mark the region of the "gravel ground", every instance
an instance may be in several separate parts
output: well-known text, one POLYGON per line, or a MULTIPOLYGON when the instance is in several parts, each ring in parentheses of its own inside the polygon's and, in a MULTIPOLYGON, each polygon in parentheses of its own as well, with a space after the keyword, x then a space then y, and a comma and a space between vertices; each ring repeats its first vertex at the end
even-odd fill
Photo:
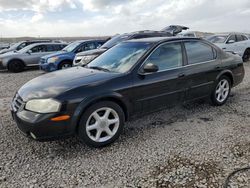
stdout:
MULTIPOLYGON (((108 147, 100 149, 92 149, 81 143, 75 138, 58 141, 41 143, 25 137, 21 134, 12 120, 9 111, 9 103, 18 88, 27 81, 34 77, 39 76, 43 72, 33 70, 15 74, 0 71, 0 81, 1 85, 0 96, 0 187, 174 187, 178 188, 183 187, 222 187, 228 175, 238 168, 250 166, 250 63, 245 65, 246 75, 243 83, 232 90, 232 94, 227 104, 221 107, 212 107, 206 102, 197 102, 152 114, 128 123, 123 134, 117 142, 108 147)), ((245 170, 232 176, 229 182, 229 188, 250 188, 250 170, 245 170)))

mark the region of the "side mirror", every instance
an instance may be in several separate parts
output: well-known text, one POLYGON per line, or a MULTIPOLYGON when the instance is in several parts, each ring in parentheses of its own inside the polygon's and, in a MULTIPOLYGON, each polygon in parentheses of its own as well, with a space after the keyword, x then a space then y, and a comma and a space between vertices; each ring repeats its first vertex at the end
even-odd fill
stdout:
POLYGON ((232 44, 230 43, 235 43, 235 40, 230 40, 226 43, 232 44))
POLYGON ((28 50, 27 53, 28 54, 30 55, 32 52, 32 50, 28 50))
POLYGON ((144 73, 153 73, 158 71, 159 69, 160 68, 156 65, 152 63, 147 63, 144 67, 143 69, 144 73))

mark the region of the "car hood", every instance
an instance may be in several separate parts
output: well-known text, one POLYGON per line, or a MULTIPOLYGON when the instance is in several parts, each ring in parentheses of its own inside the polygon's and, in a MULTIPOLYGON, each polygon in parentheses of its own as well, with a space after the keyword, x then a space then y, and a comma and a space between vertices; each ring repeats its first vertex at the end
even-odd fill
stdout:
POLYGON ((4 50, 0 50, 0 54, 4 54, 8 52, 14 51, 14 49, 2 49, 4 50))
POLYGON ((22 54, 17 51, 9 51, 11 52, 7 52, 3 54, 0 54, 0 58, 2 59, 3 58, 7 58, 15 56, 22 54))
POLYGON ((18 93, 25 102, 32 99, 53 98, 63 93, 72 89, 87 85, 90 85, 105 81, 114 77, 118 73, 111 73, 80 67, 74 67, 67 69, 58 71, 46 74, 33 79, 25 84, 19 89, 18 93))
POLYGON ((46 59, 57 56, 62 56, 67 55, 71 52, 60 51, 53 53, 42 57, 46 59))
POLYGON ((108 50, 104 48, 98 48, 100 49, 96 49, 82 52, 78 53, 77 56, 82 56, 95 55, 99 55, 105 52, 106 51, 108 50))

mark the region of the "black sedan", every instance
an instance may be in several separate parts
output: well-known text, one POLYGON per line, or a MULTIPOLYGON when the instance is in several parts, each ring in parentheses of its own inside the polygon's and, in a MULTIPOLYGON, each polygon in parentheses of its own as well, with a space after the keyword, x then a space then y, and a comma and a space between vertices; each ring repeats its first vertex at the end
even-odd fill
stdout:
POLYGON ((122 131, 125 122, 135 117, 167 107, 173 106, 177 104, 202 98, 208 98, 213 105, 221 106, 227 101, 232 87, 242 82, 244 75, 244 67, 240 56, 225 52, 207 41, 195 38, 172 38, 161 37, 126 41, 110 49, 84 67, 76 67, 40 76, 30 81, 21 87, 14 98, 12 104, 12 115, 21 131, 37 140, 49 140, 66 136, 77 135, 79 139, 90 146, 99 147, 112 143, 118 138, 122 131))

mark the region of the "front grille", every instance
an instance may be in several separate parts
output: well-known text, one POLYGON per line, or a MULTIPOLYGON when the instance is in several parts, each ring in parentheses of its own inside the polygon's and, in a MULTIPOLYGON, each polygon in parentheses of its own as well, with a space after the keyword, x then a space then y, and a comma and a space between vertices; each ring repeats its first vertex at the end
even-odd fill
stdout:
POLYGON ((13 99, 12 103, 12 107, 15 112, 23 109, 25 104, 25 103, 22 99, 17 93, 13 99))

